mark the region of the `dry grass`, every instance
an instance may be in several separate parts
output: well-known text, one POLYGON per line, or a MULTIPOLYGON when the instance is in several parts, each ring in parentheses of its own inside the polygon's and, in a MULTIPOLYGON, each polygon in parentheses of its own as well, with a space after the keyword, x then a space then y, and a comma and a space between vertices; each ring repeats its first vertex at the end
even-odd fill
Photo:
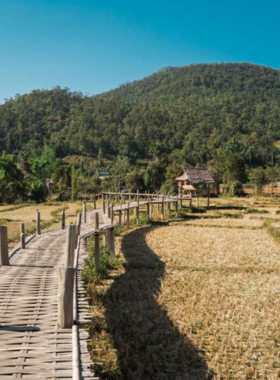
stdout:
MULTIPOLYGON (((175 222, 167 226, 138 228, 119 239, 117 252, 123 257, 124 268, 112 272, 112 277, 96 287, 91 288, 94 315, 93 319, 91 349, 93 361, 105 363, 97 369, 101 379, 176 379, 180 380, 233 379, 278 379, 280 375, 280 360, 279 356, 280 340, 279 325, 280 301, 280 260, 279 247, 270 235, 263 219, 245 215, 244 219, 214 218, 215 210, 207 212, 210 219, 195 215, 183 222, 175 222)), ((244 204, 238 200, 217 199, 212 203, 222 208, 222 212, 234 212, 233 208, 252 207, 254 201, 244 198, 244 204)), ((264 206, 273 214, 276 209, 275 204, 267 202, 264 206)), ((274 229, 280 220, 280 216, 272 219, 274 229)))
MULTIPOLYGON (((20 223, 24 223, 27 232, 33 233, 36 228, 36 210, 40 210, 42 226, 46 225, 41 231, 46 231, 60 228, 60 224, 58 221, 59 215, 54 214, 62 208, 66 208, 65 212, 67 224, 76 222, 76 212, 81 209, 81 205, 73 202, 58 202, 58 203, 47 205, 48 204, 30 205, 15 209, 11 208, 16 207, 20 207, 20 205, 12 206, 0 206, 0 225, 6 225, 8 229, 9 246, 12 247, 19 242, 20 223), (7 209, 11 209, 10 211, 4 211, 7 209)), ((90 209, 91 205, 89 204, 88 208, 90 209)))

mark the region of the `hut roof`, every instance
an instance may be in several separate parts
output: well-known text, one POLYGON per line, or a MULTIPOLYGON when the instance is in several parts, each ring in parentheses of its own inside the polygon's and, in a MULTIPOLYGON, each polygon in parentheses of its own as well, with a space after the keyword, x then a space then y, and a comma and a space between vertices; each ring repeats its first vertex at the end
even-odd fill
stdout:
POLYGON ((197 168, 183 168, 176 179, 176 181, 188 180, 193 184, 198 184, 202 183, 209 184, 215 183, 211 175, 207 169, 197 168))

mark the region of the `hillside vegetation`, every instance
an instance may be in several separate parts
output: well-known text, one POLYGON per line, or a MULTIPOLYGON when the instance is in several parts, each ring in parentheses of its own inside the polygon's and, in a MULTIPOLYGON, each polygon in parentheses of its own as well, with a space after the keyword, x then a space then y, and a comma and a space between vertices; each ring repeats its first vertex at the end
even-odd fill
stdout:
MULTIPOLYGON (((88 97, 80 93, 57 87, 51 90, 35 90, 30 93, 6 101, 0 108, 0 152, 16 155, 16 162, 23 165, 27 174, 34 175, 30 167, 30 161, 41 155, 46 146, 53 151, 53 156, 59 159, 64 159, 64 166, 69 164, 67 157, 83 156, 94 159, 90 165, 85 165, 88 174, 92 174, 92 168, 96 166, 100 168, 114 162, 116 156, 126 159, 117 167, 127 167, 126 172, 135 172, 136 168, 148 166, 148 172, 153 173, 147 178, 138 178, 135 185, 152 191, 160 188, 165 181, 171 187, 171 180, 181 165, 191 166, 208 164, 212 169, 217 182, 230 182, 225 171, 236 172, 231 180, 245 182, 248 178, 248 168, 268 165, 273 166, 279 161, 280 119, 280 82, 278 70, 249 64, 202 64, 176 68, 169 67, 141 80, 121 86, 117 89, 94 97, 88 97)), ((126 184, 125 175, 121 183, 126 184)), ((81 160, 74 159, 74 165, 81 160)), ((127 185, 131 185, 131 177, 127 185)))

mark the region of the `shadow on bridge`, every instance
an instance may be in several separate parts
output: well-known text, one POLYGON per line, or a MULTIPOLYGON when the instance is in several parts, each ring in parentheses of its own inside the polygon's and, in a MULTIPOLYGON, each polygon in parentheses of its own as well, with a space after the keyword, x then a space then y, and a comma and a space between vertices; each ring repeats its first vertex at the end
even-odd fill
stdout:
POLYGON ((114 344, 117 351, 118 359, 121 375, 103 374, 102 379, 164 380, 206 380, 214 378, 209 370, 201 352, 188 340, 187 336, 181 334, 177 328, 169 318, 166 310, 158 304, 156 298, 161 289, 161 285, 165 270, 165 263, 146 245, 145 236, 153 227, 146 227, 134 231, 124 236, 122 242, 122 251, 127 261, 125 273, 116 279, 102 299, 105 310, 107 325, 113 338, 114 344))

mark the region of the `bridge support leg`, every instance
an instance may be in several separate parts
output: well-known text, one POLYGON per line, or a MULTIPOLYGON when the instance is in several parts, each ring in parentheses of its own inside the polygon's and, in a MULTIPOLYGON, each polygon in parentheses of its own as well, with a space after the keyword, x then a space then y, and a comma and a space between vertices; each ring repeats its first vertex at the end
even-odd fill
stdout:
POLYGON ((130 211, 131 210, 127 209, 127 229, 129 229, 130 225, 130 219, 129 221, 130 217, 130 211))
POLYGON ((107 232, 109 232, 110 248, 110 255, 113 257, 115 257, 115 233, 114 228, 112 228, 107 232))
POLYGON ((96 271, 99 272, 100 266, 100 256, 99 239, 99 234, 98 234, 94 236, 95 240, 95 263, 96 271))
POLYGON ((136 207, 136 224, 139 225, 139 207, 136 207))

